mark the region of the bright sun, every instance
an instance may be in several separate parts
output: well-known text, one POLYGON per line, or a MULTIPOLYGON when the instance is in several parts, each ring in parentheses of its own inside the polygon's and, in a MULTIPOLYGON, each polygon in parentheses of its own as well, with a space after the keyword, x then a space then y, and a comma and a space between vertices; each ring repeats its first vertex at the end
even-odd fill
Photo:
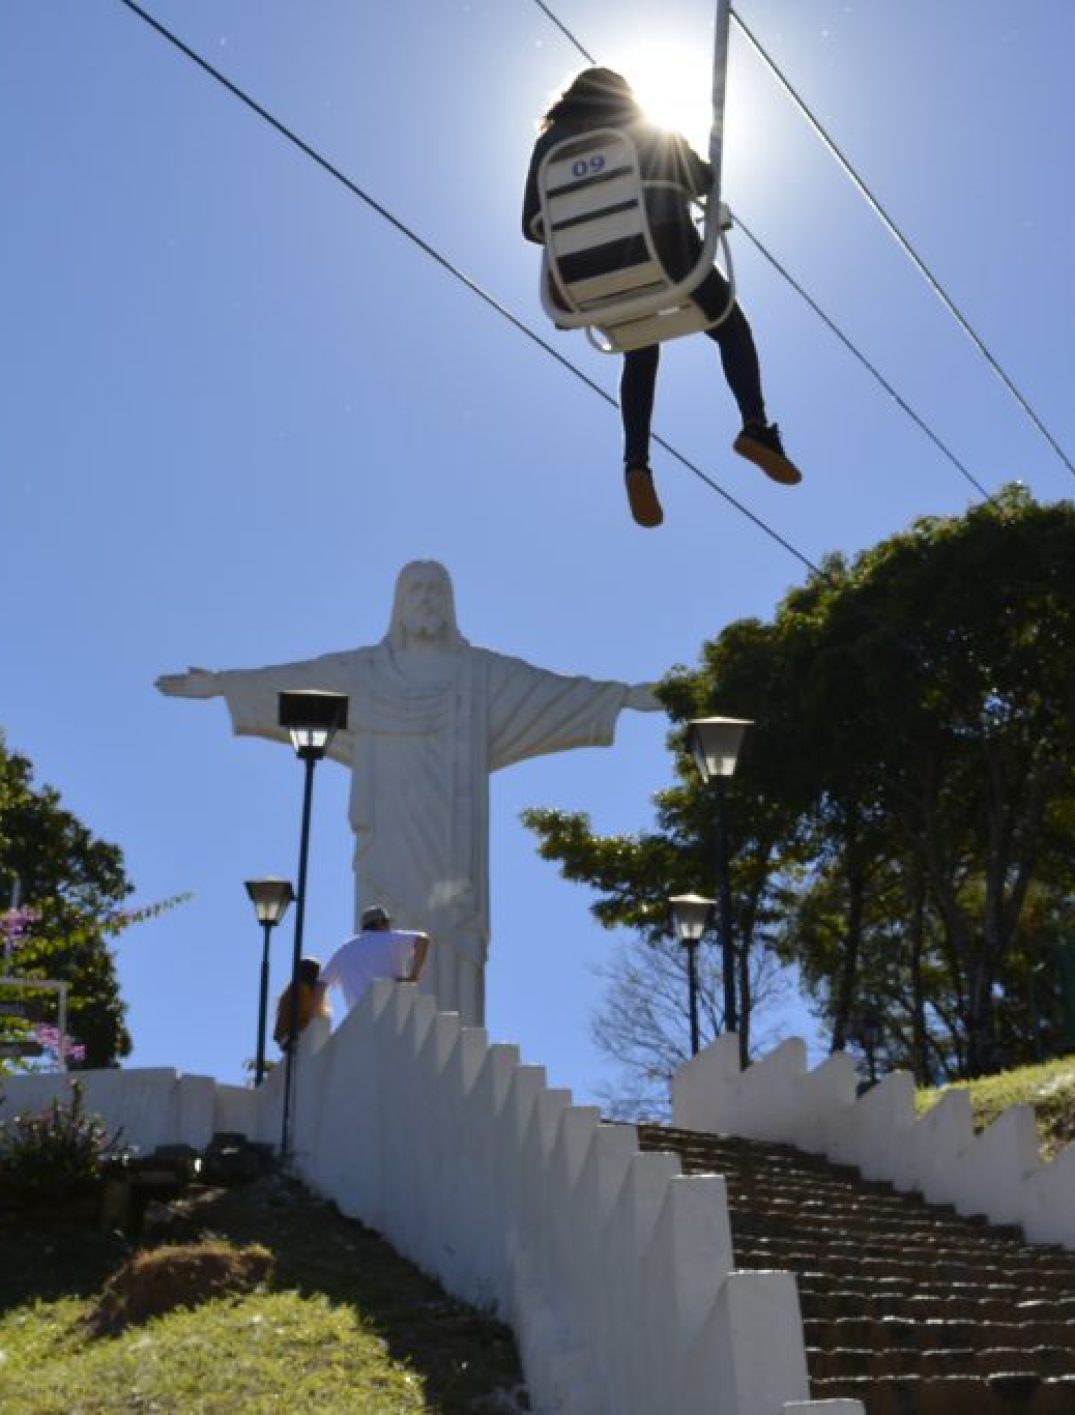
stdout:
POLYGON ((712 52, 689 47, 656 43, 622 53, 611 65, 627 78, 647 116, 657 125, 681 132, 704 151, 709 128, 712 75, 712 52))

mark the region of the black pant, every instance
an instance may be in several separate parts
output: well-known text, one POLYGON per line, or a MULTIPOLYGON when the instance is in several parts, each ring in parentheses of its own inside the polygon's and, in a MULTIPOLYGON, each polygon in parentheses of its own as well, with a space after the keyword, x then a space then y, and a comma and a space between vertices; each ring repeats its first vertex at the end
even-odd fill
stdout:
MULTIPOLYGON (((719 324, 704 333, 718 344, 725 379, 735 399, 744 422, 766 422, 758 357, 750 326, 737 301, 728 316, 719 324)), ((624 434, 624 453, 627 467, 648 465, 650 431, 660 353, 660 345, 651 345, 625 353, 620 386, 620 403, 624 434)), ((727 305, 730 290, 727 282, 718 270, 713 269, 692 297, 711 318, 719 315, 727 305)), ((674 236, 680 247, 675 250, 661 240, 658 245, 662 260, 675 278, 681 278, 693 265, 696 238, 684 247, 684 236, 681 229, 674 236)))

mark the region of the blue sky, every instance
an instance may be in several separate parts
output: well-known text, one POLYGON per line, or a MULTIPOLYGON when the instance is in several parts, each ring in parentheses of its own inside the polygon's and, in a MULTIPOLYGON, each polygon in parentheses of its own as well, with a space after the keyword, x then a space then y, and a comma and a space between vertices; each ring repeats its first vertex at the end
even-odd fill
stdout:
MULTIPOLYGON (((635 681, 657 678, 736 617, 768 614, 802 566, 686 470, 655 454, 667 522, 654 533, 635 528, 621 500, 617 414, 113 0, 7 0, 0 8, 0 93, 5 177, 0 599, 0 718, 9 739, 96 833, 123 846, 140 903, 191 890, 191 903, 124 936, 117 953, 138 1065, 171 1065, 236 1081, 254 1046, 259 936, 241 881, 259 873, 296 874, 301 769, 283 748, 231 736, 223 704, 165 699, 152 686, 160 672, 259 665, 379 640, 399 567, 416 556, 441 559, 453 577, 462 631, 473 641, 556 669, 635 681)), ((1075 8, 1055 0, 905 0, 900 4, 738 0, 744 18, 891 212, 1064 447, 1075 446, 1071 197, 1075 8)), ((536 295, 537 254, 517 234, 522 183, 538 114, 583 61, 531 0, 400 0, 374 7, 338 0, 153 0, 151 11, 613 393, 619 369, 581 339, 545 331, 536 295)), ((726 199, 989 489, 1018 476, 1044 501, 1072 495, 1072 479, 872 216, 733 26, 725 159, 726 199)), ((734 246, 741 298, 756 328, 769 406, 806 478, 794 491, 773 486, 728 450, 738 426, 711 345, 696 339, 665 350, 655 427, 809 558, 863 548, 922 514, 959 513, 977 495, 741 236, 734 246)), ((642 830, 671 769, 660 719, 625 715, 614 747, 527 762, 494 778, 489 1029, 585 1100, 604 1073, 587 1031, 601 988, 592 971, 617 944, 589 918, 587 894, 538 858, 517 814, 532 803, 587 810, 600 831, 642 830)), ((705 147, 711 3, 565 0, 555 11, 600 61, 637 69, 669 47, 698 103, 689 135, 705 147)), ((345 773, 329 764, 318 774, 306 941, 324 957, 349 931, 352 890, 345 773)), ((274 940, 273 991, 282 986, 291 939, 287 924, 274 940)))

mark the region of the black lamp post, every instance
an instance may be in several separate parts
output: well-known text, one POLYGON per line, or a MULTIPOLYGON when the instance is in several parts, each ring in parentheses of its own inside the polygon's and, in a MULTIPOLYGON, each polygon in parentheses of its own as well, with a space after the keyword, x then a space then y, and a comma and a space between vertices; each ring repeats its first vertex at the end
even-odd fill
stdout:
POLYGON ((732 937, 732 914, 727 844, 725 783, 734 773, 742 739, 752 720, 717 717, 690 720, 688 724, 688 746, 703 778, 712 788, 715 800, 716 856, 719 908, 719 932, 722 956, 725 1032, 738 1032, 734 947, 732 937))
POLYGON ((289 1020, 289 1041, 286 1053, 281 1153, 285 1159, 290 1153, 290 1128, 299 1028, 299 984, 306 888, 313 778, 315 764, 324 757, 336 731, 347 729, 348 699, 346 695, 316 690, 298 690, 279 693, 278 723, 282 727, 288 729, 296 755, 303 761, 305 770, 291 983, 291 1016, 289 1020))
POLYGON ((290 881, 272 877, 245 881, 246 891, 254 905, 256 916, 263 929, 263 948, 261 965, 255 1084, 260 1085, 265 1078, 266 1016, 268 993, 270 935, 273 928, 282 921, 289 905, 295 897, 290 881))
POLYGON ((687 950, 691 1047, 692 1058, 699 1052, 698 994, 696 955, 698 943, 712 921, 715 901, 694 894, 670 897, 669 904, 671 909, 673 928, 680 942, 687 950))

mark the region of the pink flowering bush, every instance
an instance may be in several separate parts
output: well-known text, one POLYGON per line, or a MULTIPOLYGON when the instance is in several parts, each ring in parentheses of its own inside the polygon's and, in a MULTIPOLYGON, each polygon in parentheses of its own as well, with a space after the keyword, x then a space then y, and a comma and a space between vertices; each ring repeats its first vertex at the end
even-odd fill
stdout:
POLYGON ((69 1062, 81 1062, 85 1060, 86 1050, 85 1046, 73 1038, 61 1035, 58 1027, 49 1024, 39 1023, 32 1026, 30 1034, 32 1039, 57 1058, 69 1062))
POLYGON ((25 940, 31 925, 38 917, 37 911, 28 905, 0 912, 0 954, 6 945, 17 947, 25 940))

